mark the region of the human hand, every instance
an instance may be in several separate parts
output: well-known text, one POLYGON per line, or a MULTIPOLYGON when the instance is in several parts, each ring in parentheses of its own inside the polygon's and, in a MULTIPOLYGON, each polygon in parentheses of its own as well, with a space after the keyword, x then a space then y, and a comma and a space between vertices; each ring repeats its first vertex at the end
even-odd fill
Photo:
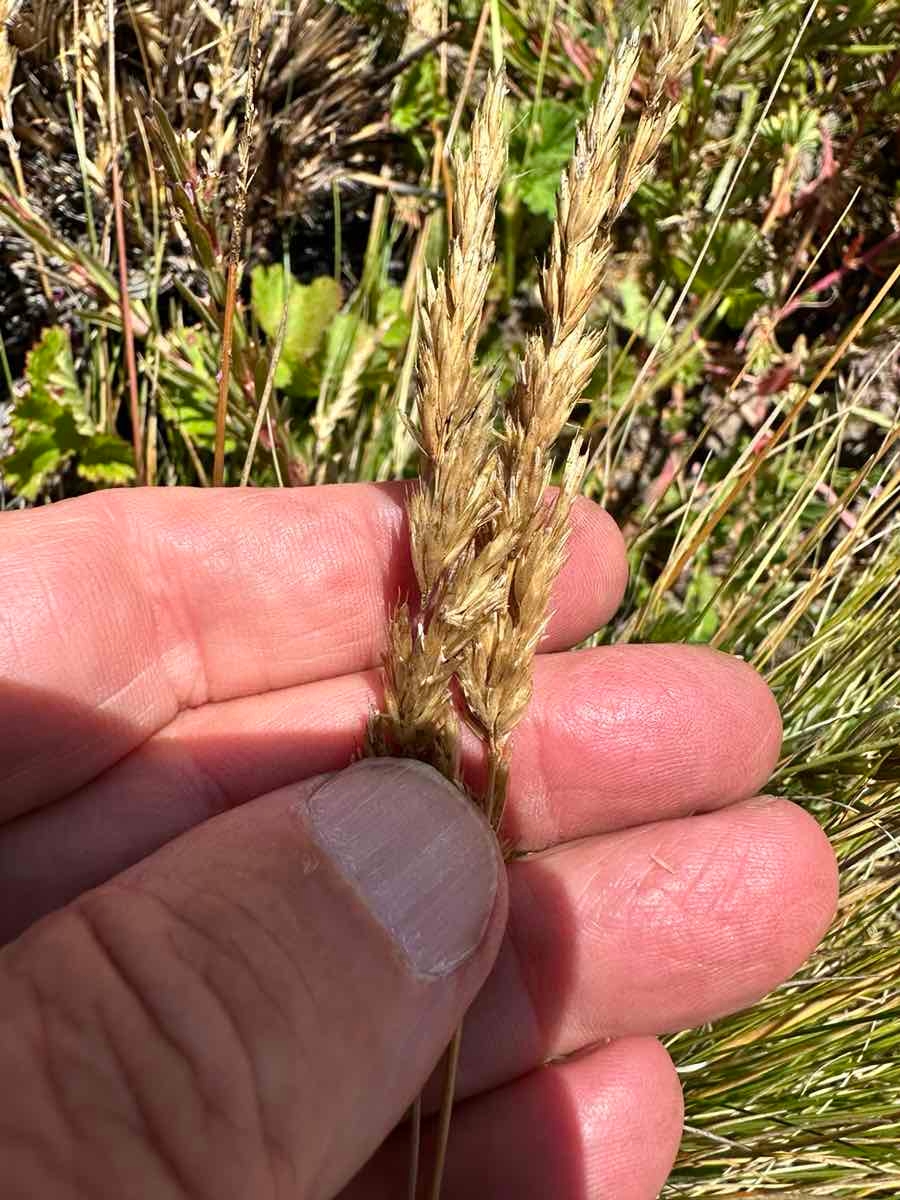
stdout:
POLYGON ((352 485, 285 492, 154 490, 108 493, 0 518, 0 731, 0 941, 0 1149, 4 1199, 324 1200, 339 1193, 370 1200, 403 1195, 408 1141, 401 1129, 369 1160, 421 1087, 473 996, 488 978, 467 1017, 445 1190, 446 1197, 650 1200, 670 1172, 683 1118, 677 1074, 655 1035, 704 1022, 753 1002, 793 972, 820 939, 834 911, 837 875, 829 844, 813 820, 789 802, 750 799, 771 773, 781 741, 778 712, 766 687, 745 664, 697 646, 629 646, 561 653, 614 614, 627 570, 620 535, 595 505, 580 503, 529 714, 515 738, 506 838, 538 854, 510 864, 508 888, 491 837, 472 808, 426 768, 384 761, 347 766, 379 697, 377 667, 388 612, 412 580, 400 487, 352 485))

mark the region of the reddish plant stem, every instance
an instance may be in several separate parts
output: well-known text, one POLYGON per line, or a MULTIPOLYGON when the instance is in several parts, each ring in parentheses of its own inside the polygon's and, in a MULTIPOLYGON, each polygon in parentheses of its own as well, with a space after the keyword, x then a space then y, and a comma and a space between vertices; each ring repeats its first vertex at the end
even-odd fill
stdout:
POLYGON ((861 269, 877 258, 888 248, 900 240, 900 229, 889 235, 866 252, 840 267, 830 272, 803 290, 800 294, 783 306, 776 316, 775 323, 779 322, 805 303, 811 295, 816 295, 839 283, 847 275, 861 269))
POLYGON ((228 393, 231 374, 231 366, 234 314, 236 305, 238 264, 237 254, 233 249, 229 262, 227 277, 221 358, 219 367, 213 475, 212 486, 222 486, 224 482, 224 459, 228 393))

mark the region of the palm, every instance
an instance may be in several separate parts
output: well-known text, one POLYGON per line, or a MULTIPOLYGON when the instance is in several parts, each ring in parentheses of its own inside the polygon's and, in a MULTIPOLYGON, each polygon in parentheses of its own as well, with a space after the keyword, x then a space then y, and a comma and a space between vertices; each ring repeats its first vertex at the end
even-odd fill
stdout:
MULTIPOLYGON (((678 1143, 681 1115, 678 1079, 655 1035, 706 1021, 752 1002, 790 974, 819 939, 834 909, 835 877, 831 850, 815 823, 792 804, 745 803, 766 781, 779 751, 780 724, 769 691, 746 665, 696 646, 611 647, 562 654, 614 613, 625 583, 621 538, 598 508, 581 506, 528 716, 516 738, 505 836, 532 855, 510 866, 511 920, 497 966, 467 1020, 448 1180, 448 1195, 650 1197, 662 1186, 678 1143), (543 1070, 546 1060, 576 1055, 543 1070)), ((206 818, 292 782, 343 767, 353 757, 379 692, 377 668, 387 614, 411 581, 399 487, 352 485, 284 493, 149 491, 93 497, 41 512, 6 516, 0 563, 0 611, 8 628, 0 646, 0 724, 6 736, 0 818, 3 938, 10 939, 42 915, 127 867, 206 818)), ((395 1196, 406 1149, 398 1136, 349 1191, 395 1196)), ((466 768, 475 777, 480 767, 471 747, 466 768)))

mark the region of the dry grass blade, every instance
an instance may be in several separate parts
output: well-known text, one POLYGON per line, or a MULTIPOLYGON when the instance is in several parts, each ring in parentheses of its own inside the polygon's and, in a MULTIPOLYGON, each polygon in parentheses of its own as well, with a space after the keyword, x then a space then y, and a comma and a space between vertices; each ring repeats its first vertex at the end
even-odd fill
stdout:
POLYGON ((106 10, 108 49, 108 110, 113 198, 120 293, 120 305, 127 374, 132 439, 136 473, 139 484, 145 482, 143 447, 143 433, 141 424, 134 331, 129 289, 127 252, 123 201, 118 152, 118 126, 116 72, 115 11, 114 0, 107 0, 106 10))

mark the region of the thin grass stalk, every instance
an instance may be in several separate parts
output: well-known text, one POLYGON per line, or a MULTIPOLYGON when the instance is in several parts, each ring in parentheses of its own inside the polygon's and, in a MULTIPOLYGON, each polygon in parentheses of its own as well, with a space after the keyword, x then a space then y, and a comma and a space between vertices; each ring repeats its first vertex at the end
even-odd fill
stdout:
POLYGON ((222 344, 218 376, 218 384, 215 423, 214 461, 212 482, 215 487, 224 485, 225 442, 228 406, 228 396, 230 385, 234 319, 236 307, 237 281, 239 266, 239 252, 232 247, 229 256, 226 286, 226 299, 223 318, 222 344))
MULTIPOLYGON (((18 195, 23 206, 30 211, 25 180, 18 141, 15 136, 12 97, 12 88, 17 59, 17 55, 10 45, 6 29, 9 12, 8 0, 0 0, 0 143, 5 144, 12 169, 18 195)), ((53 304, 53 295, 49 280, 45 258, 40 248, 35 247, 35 262, 43 293, 52 310, 53 304)))
POLYGON ((414 1100, 409 1112, 409 1158, 407 1182, 407 1200, 417 1200, 421 1149, 422 1107, 422 1097, 420 1093, 414 1100))
POLYGON ((661 347, 673 328, 678 316, 691 293, 694 282, 705 260, 720 224, 728 210, 729 202, 748 162, 764 122, 767 117, 778 94, 808 26, 819 4, 819 0, 811 0, 804 17, 772 86, 754 129, 722 198, 706 236, 681 290, 669 314, 664 328, 641 367, 632 387, 629 401, 616 415, 605 437, 611 438, 623 412, 634 407, 659 353, 661 347))
POLYGON ((286 290, 285 300, 268 368, 264 387, 250 439, 240 481, 241 488, 248 486, 258 442, 263 424, 269 417, 269 407, 274 389, 277 370, 283 351, 286 335, 289 312, 288 295, 286 290))
MULTIPOLYGON (((654 587, 654 594, 659 595, 670 588, 697 550, 733 505, 745 488, 760 471, 765 460, 763 456, 748 455, 745 468, 737 474, 733 484, 717 502, 710 513, 704 518, 680 554, 671 558, 654 587)), ((788 410, 780 424, 773 430, 769 444, 772 448, 781 440, 821 385, 841 360, 849 347, 900 279, 899 262, 864 311, 857 317, 814 378, 788 410)))
POLYGON ((129 398, 129 406, 136 477, 140 485, 146 481, 143 448, 143 432, 141 423, 134 330, 129 289, 127 251, 119 160, 117 105, 115 34, 115 0, 106 0, 108 91, 107 95, 112 179, 112 192, 117 252, 120 304, 129 398))
POLYGON ((429 1200, 440 1200, 446 1163, 454 1103, 459 1061, 464 1026, 460 1024, 453 1036, 444 1059, 444 1080, 438 1118, 435 1153, 429 1192, 429 1200))
POLYGON ((464 107, 473 81, 476 64, 481 50, 490 10, 490 0, 484 0, 468 58, 464 77, 447 132, 442 152, 446 157, 450 155, 464 107))

